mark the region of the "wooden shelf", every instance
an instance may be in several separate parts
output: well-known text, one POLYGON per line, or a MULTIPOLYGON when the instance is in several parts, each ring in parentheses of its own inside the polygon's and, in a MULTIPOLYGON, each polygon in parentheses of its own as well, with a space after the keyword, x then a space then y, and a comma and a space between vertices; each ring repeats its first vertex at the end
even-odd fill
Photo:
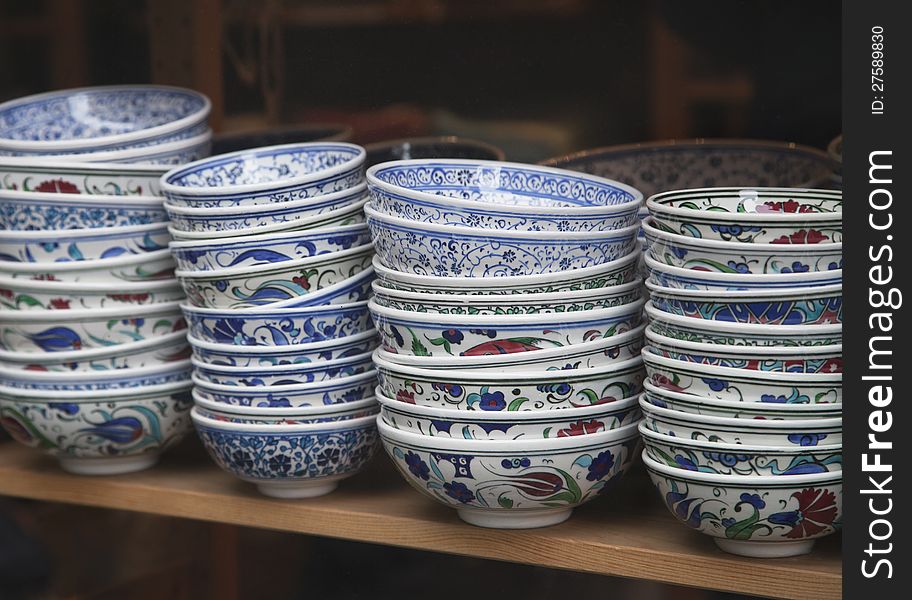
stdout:
POLYGON ((522 531, 486 530, 461 523, 454 512, 422 497, 398 476, 385 456, 379 456, 365 473, 343 483, 336 492, 321 498, 299 501, 274 500, 258 495, 253 487, 222 473, 208 459, 193 439, 167 456, 156 468, 136 474, 104 478, 79 477, 63 473, 52 459, 10 442, 0 444, 0 495, 166 515, 243 526, 302 533, 608 575, 635 578, 744 594, 806 600, 841 597, 841 560, 838 536, 820 541, 811 555, 787 559, 763 560, 743 558, 719 552, 711 540, 676 523, 659 500, 643 471, 632 474, 615 496, 601 499, 577 510, 569 521, 551 528, 522 531))

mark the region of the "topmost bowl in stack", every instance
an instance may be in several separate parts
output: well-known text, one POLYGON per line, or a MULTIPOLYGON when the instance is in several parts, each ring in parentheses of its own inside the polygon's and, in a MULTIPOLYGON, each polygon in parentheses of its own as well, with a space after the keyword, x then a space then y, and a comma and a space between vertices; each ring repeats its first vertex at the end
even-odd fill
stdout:
POLYGON ((403 475, 425 494, 454 508, 468 523, 495 528, 541 527, 564 521, 576 506, 605 491, 630 466, 638 442, 636 397, 643 381, 640 282, 636 280, 638 210, 643 198, 636 189, 604 179, 549 168, 490 161, 429 159, 387 162, 371 167, 366 175, 372 200, 365 210, 377 253, 375 267, 379 276, 369 305, 383 345, 374 355, 380 380, 378 395, 382 408, 379 426, 385 448, 403 475))

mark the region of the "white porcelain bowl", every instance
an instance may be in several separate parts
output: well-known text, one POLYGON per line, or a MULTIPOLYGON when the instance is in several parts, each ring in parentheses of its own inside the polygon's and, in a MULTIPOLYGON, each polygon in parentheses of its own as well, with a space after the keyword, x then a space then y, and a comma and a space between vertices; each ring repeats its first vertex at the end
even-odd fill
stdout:
POLYGON ((4 277, 86 283, 97 282, 107 282, 115 292, 116 286, 123 282, 149 281, 167 279, 173 279, 174 262, 168 248, 140 254, 130 254, 103 259, 61 262, 0 262, 0 277, 4 277))
POLYGON ((115 227, 122 227, 165 222, 168 218, 160 198, 152 196, 124 196, 118 197, 99 195, 26 192, 15 190, 0 190, 0 226, 7 230, 58 230, 115 227))
POLYGON ((9 310, 42 310, 92 309, 132 305, 146 305, 179 301, 185 298, 184 292, 177 281, 173 279, 117 282, 78 282, 17 278, 0 275, 0 307, 9 310))
POLYGON ((107 195, 118 196, 160 196, 158 183, 160 177, 168 167, 151 165, 130 165, 80 162, 71 160, 42 158, 39 162, 32 157, 0 157, 0 189, 11 189, 27 191, 107 195))
POLYGON ((253 386, 295 385, 326 381, 332 379, 365 373, 373 369, 370 350, 358 355, 331 360, 308 363, 271 366, 239 367, 207 364, 193 359, 194 372, 196 377, 203 380, 224 385, 253 386))
POLYGON ((840 284, 842 280, 842 268, 829 271, 765 274, 731 273, 682 268, 668 265, 656 259, 647 252, 644 256, 644 265, 649 275, 649 281, 665 287, 713 292, 718 291, 781 289, 804 287, 819 287, 840 284))
POLYGON ((166 223, 152 223, 130 226, 80 229, 39 231, 0 231, 0 261, 29 262, 77 261, 109 258, 126 254, 137 254, 166 249, 171 238, 166 223))
POLYGON ((380 409, 377 400, 372 397, 346 403, 318 406, 296 407, 266 407, 230 405, 209 400, 194 391, 193 398, 198 414, 211 419, 235 423, 254 424, 287 424, 291 425, 339 421, 377 415, 380 409))
POLYGON ((378 342, 375 330, 371 329, 362 333, 335 339, 330 339, 318 342, 275 346, 246 346, 209 342, 190 336, 188 340, 193 349, 193 355, 198 361, 213 365, 244 367, 249 368, 275 366, 289 364, 306 364, 349 357, 373 350, 377 346, 378 342))
POLYGON ((196 136, 159 144, 127 149, 75 154, 57 155, 50 158, 110 164, 122 164, 152 166, 170 166, 184 164, 208 156, 211 150, 212 130, 207 128, 196 136))
POLYGON ((145 387, 190 380, 190 360, 181 360, 140 367, 118 369, 96 370, 88 372, 53 372, 0 368, 0 387, 34 390, 57 391, 98 391, 102 397, 108 390, 145 387))
POLYGON ((364 399, 372 396, 377 382, 376 372, 372 371, 366 373, 307 384, 301 384, 266 386, 242 386, 215 384, 194 376, 192 380, 196 391, 200 396, 212 401, 237 406, 268 407, 295 407, 318 406, 351 402, 364 399))

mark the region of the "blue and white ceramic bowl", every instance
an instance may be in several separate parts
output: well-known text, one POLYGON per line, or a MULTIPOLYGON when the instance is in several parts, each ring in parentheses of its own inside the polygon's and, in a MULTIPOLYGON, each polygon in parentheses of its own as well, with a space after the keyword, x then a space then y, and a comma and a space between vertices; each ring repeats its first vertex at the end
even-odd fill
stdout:
POLYGON ((272 308, 347 304, 355 302, 365 301, 372 296, 372 282, 375 276, 373 267, 369 267, 344 280, 314 292, 294 298, 274 302, 268 305, 272 308))
POLYGON ((110 308, 57 310, 0 311, 0 349, 21 352, 60 352, 105 347, 157 337, 185 329, 186 325, 177 302, 137 306, 127 305, 110 308))
POLYGON ((681 268, 724 273, 760 274, 793 273, 803 273, 811 271, 830 271, 841 269, 843 264, 842 243, 798 244, 772 244, 731 242, 696 238, 665 232, 654 227, 650 218, 641 223, 649 246, 648 255, 660 262, 681 268))
POLYGON ((160 198, 149 196, 131 196, 117 197, 97 195, 30 192, 3 190, 0 194, 0 225, 6 230, 56 230, 130 226, 165 222, 168 218, 160 198))
POLYGON ((267 307, 239 310, 201 308, 185 305, 181 306, 187 321, 189 331, 195 338, 216 343, 254 346, 258 345, 273 346, 308 343, 340 338, 361 333, 372 328, 371 320, 366 301, 347 304, 293 308, 279 308, 267 307))
POLYGON ((388 352, 424 356, 468 356, 490 354, 505 354, 568 346, 625 332, 639 326, 643 301, 615 307, 569 313, 490 315, 419 313, 382 307, 373 298, 368 304, 384 347, 388 352))
POLYGON ((369 330, 362 333, 340 338, 311 343, 277 346, 243 346, 231 344, 220 344, 208 342, 189 335, 189 341, 192 346, 194 358, 201 362, 212 365, 253 368, 283 365, 302 365, 351 357, 374 350, 378 343, 376 330, 369 330))
POLYGON ((326 381, 332 379, 365 373, 372 370, 371 351, 359 355, 331 360, 300 364, 279 365, 270 367, 266 366, 245 367, 213 365, 193 360, 196 377, 203 380, 224 385, 251 386, 266 386, 302 384, 326 381))
POLYGON ((258 424, 236 423, 206 418, 195 407, 191 412, 191 417, 205 448, 217 465, 238 478, 255 484, 263 495, 280 498, 306 498, 324 495, 334 490, 341 480, 352 476, 364 467, 374 455, 378 446, 377 439, 376 416, 314 424, 258 424))
POLYGON ((420 275, 398 271, 384 266, 378 257, 374 257, 373 266, 381 283, 385 288, 411 292, 433 294, 498 295, 520 295, 540 293, 551 293, 587 290, 626 284, 636 280, 638 253, 634 252, 622 258, 599 265, 572 270, 534 275, 459 278, 431 275, 420 275))
POLYGON ((113 284, 119 285, 124 282, 150 282, 166 279, 173 281, 174 262, 168 249, 135 254, 126 254, 109 258, 62 262, 10 262, 0 261, 0 277, 76 283, 107 283, 112 286, 110 291, 117 291, 113 284))
POLYGON ((232 232, 231 235, 239 235, 235 231, 256 228, 266 225, 289 222, 329 214, 342 208, 357 203, 365 198, 366 185, 361 184, 353 187, 329 194, 293 201, 272 203, 255 206, 232 206, 212 208, 196 208, 176 206, 167 201, 163 204, 174 229, 191 232, 232 232))
POLYGON ((627 185, 601 178, 547 167, 492 161, 443 159, 392 161, 373 166, 366 172, 373 207, 380 213, 415 221, 488 229, 524 231, 600 231, 626 228, 637 223, 643 196, 639 191, 627 185))
POLYGON ((152 223, 131 226, 82 229, 38 231, 0 231, 0 260, 18 262, 63 262, 110 258, 126 254, 139 254, 166 249, 171 238, 166 223, 152 223))
POLYGON ((56 457, 64 469, 73 473, 91 475, 110 475, 137 471, 153 466, 163 451, 173 445, 192 429, 189 414, 192 405, 189 381, 108 391, 100 398, 97 391, 53 391, 0 388, 0 424, 18 442, 44 451, 56 457))
MULTIPOLYGON (((248 266, 257 266, 314 257, 353 248, 371 242, 369 230, 365 224, 349 225, 308 230, 194 241, 176 241, 169 244, 179 269, 187 271, 203 271, 248 266)), ((0 243, 4 239, 0 233, 0 243)))
POLYGON ((212 134, 211 128, 189 138, 159 144, 120 150, 104 151, 80 154, 71 154, 54 156, 53 158, 75 161, 95 162, 106 164, 120 164, 156 166, 168 166, 179 165, 208 156, 211 150, 212 134))
POLYGON ((377 380, 376 372, 372 371, 366 373, 319 382, 304 384, 265 386, 245 386, 225 385, 208 382, 194 376, 192 379, 198 395, 211 401, 236 406, 267 407, 295 407, 318 406, 347 403, 365 399, 373 396, 377 380))
POLYGON ((159 196, 159 178, 168 169, 162 166, 91 163, 62 159, 42 158, 39 162, 30 157, 0 157, 0 189, 30 192, 44 192, 90 194, 114 196, 159 196))
POLYGON ((285 301, 294 301, 309 294, 317 292, 347 280, 370 267, 373 256, 373 247, 369 243, 347 250, 295 260, 252 266, 241 266, 224 269, 200 271, 176 271, 176 276, 185 290, 189 301, 196 306, 219 308, 245 308, 285 301))
POLYGON ((205 96, 192 90, 166 86, 133 85, 129 86, 107 86, 62 90, 24 97, 0 104, 0 154, 25 155, 43 155, 108 151, 155 145, 191 137, 204 131, 212 103, 205 96))
POLYGON ((287 424, 291 425, 330 422, 354 419, 370 416, 376 416, 379 412, 380 408, 376 399, 372 397, 347 403, 302 407, 256 407, 229 405, 209 400, 194 392, 193 398, 198 414, 205 417, 226 422, 256 424, 287 424))
POLYGON ((751 274, 704 271, 671 266, 657 260, 647 253, 644 257, 644 265, 649 275, 649 281, 665 287, 692 290, 700 290, 712 293, 719 291, 752 290, 830 286, 842 283, 842 269, 827 271, 781 273, 773 274, 751 274))
POLYGON ((394 270, 421 275, 470 278, 530 275, 577 269, 603 264, 626 256, 635 250, 638 225, 602 232, 506 231, 418 222, 379 213, 369 204, 364 209, 374 240, 375 249, 382 264, 394 270))
POLYGON ((202 208, 250 206, 260 204, 282 204, 335 193, 355 187, 362 183, 366 152, 361 146, 340 142, 311 142, 258 148, 229 153, 194 162, 175 169, 162 176, 161 188, 172 206, 202 208))
POLYGON ((642 458, 655 488, 673 515, 689 528, 711 536, 718 547, 726 552, 753 558, 782 558, 811 552, 815 539, 837 532, 842 526, 842 472, 784 476, 730 476, 679 469, 654 460, 644 451, 642 458))
POLYGON ((711 295, 701 290, 688 290, 663 287, 647 281, 646 285, 649 291, 652 305, 661 311, 697 319, 769 325, 801 325, 842 323, 842 283, 823 287, 769 289, 738 291, 715 290, 711 295))
POLYGON ((378 428, 386 451, 403 477, 424 496, 457 510, 460 518, 473 525, 503 529, 522 529, 555 525, 567 519, 574 508, 610 491, 636 458, 639 442, 636 423, 612 430, 581 436, 548 439, 492 440, 461 439, 422 435, 396 429, 380 418, 378 428))
POLYGON ((151 386, 190 380, 190 359, 143 367, 120 369, 112 369, 87 372, 49 372, 0 368, 0 387, 34 390, 59 391, 101 391, 151 386))
POLYGON ((45 310, 92 309, 130 305, 144 305, 168 302, 174 302, 184 299, 184 292, 175 280, 158 280, 127 282, 93 282, 85 283, 75 282, 35 280, 23 278, 12 278, 0 275, 0 308, 11 310, 45 310))

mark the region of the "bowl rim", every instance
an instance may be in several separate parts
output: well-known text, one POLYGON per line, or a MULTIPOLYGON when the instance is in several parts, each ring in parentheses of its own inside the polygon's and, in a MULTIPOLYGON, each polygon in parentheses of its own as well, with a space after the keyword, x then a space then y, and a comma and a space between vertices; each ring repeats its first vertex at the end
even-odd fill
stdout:
POLYGON ((724 333, 748 335, 761 335, 772 338, 787 337, 801 334, 815 336, 842 336, 842 324, 778 325, 774 327, 765 324, 745 323, 699 319, 669 313, 659 310, 649 299, 644 306, 644 310, 650 321, 666 322, 672 325, 692 329, 706 330, 712 333, 724 333))
POLYGON ((689 480, 709 484, 719 484, 729 487, 747 488, 768 486, 773 487, 800 488, 815 484, 823 484, 831 482, 842 482, 842 471, 829 471, 821 473, 782 475, 727 475, 694 471, 664 465, 647 455, 645 448, 641 455, 645 467, 649 471, 676 479, 689 480))
POLYGON ((180 308, 185 315, 189 313, 201 316, 219 316, 229 315, 229 318, 235 317, 258 318, 267 318, 277 315, 300 313, 304 314, 326 312, 337 312, 358 309, 367 309, 368 300, 366 300, 338 304, 334 304, 294 307, 278 307, 270 308, 270 304, 249 308, 241 309, 197 307, 187 303, 180 304, 180 308))
POLYGON ((212 108, 211 100, 205 95, 192 89, 177 86, 144 84, 89 86, 56 90, 20 97, 0 104, 0 112, 16 108, 24 104, 49 100, 59 97, 65 99, 79 94, 113 92, 178 92, 202 101, 202 108, 176 120, 150 127, 125 133, 94 137, 47 141, 31 141, 0 138, 0 148, 22 151, 43 151, 85 149, 101 146, 134 142, 169 134, 206 120, 212 108))
POLYGON ((204 158, 177 166, 163 174, 160 179, 160 188, 163 193, 181 196, 202 196, 250 193, 266 191, 278 187, 285 187, 308 184, 332 177, 363 165, 366 158, 366 150, 361 146, 347 142, 317 141, 274 145, 236 151, 204 158), (240 157, 243 161, 287 153, 293 150, 306 151, 310 149, 318 151, 343 150, 353 151, 354 155, 334 166, 304 175, 282 178, 260 183, 216 186, 188 186, 172 183, 172 179, 186 175, 201 167, 219 167, 240 157))
POLYGON ((60 175, 75 175, 90 176, 108 173, 120 177, 126 176, 145 177, 153 178, 157 181, 163 173, 171 168, 166 165, 147 164, 137 163, 118 163, 90 162, 74 160, 66 160, 66 155, 58 155, 57 157, 31 156, 0 156, 0 173, 25 171, 45 173, 49 176, 60 175))
POLYGON ((643 383, 644 395, 653 395, 695 405, 704 405, 717 408, 741 408, 755 412, 790 412, 799 415, 804 412, 829 412, 842 415, 842 403, 820 404, 772 404, 757 402, 729 401, 692 395, 659 387, 646 378, 643 383))
POLYGON ((823 271, 812 271, 796 273, 728 273, 690 269, 665 263, 655 258, 648 252, 643 252, 645 266, 651 271, 655 271, 673 277, 678 278, 702 280, 721 283, 750 285, 755 284, 778 284, 795 280, 795 287, 800 287, 802 281, 813 281, 842 278, 842 269, 838 269, 823 271))
POLYGON ((751 454, 804 454, 822 452, 840 451, 843 447, 843 443, 835 444, 823 444, 815 446, 744 444, 711 442, 667 435, 648 429, 643 419, 639 424, 638 430, 646 443, 648 439, 658 443, 687 446, 700 449, 741 452, 751 454))
POLYGON ((679 246, 689 246, 703 251, 713 250, 737 256, 748 254, 770 254, 805 255, 830 254, 842 250, 842 242, 832 242, 813 244, 786 244, 733 242, 708 238, 698 238, 664 231, 652 225, 653 216, 651 215, 640 223, 645 236, 650 237, 679 246))
POLYGON ((52 261, 30 262, 0 263, 0 275, 17 272, 24 273, 91 271, 147 263, 151 263, 166 259, 171 259, 171 254, 168 248, 136 254, 127 254, 111 258, 56 262, 52 261))
POLYGON ((92 389, 86 390, 59 390, 18 388, 0 385, 0 403, 8 400, 33 402, 67 400, 80 403, 102 403, 115 402, 121 399, 131 399, 137 396, 144 396, 153 397, 165 394, 171 394, 190 390, 193 386, 190 379, 153 385, 122 388, 111 388, 104 390, 104 398, 99 398, 99 390, 92 389))
POLYGON ((68 322, 86 320, 103 320, 136 317, 145 317, 149 314, 164 313, 180 313, 181 300, 137 305, 127 305, 108 308, 88 308, 49 310, 22 310, 18 311, 8 310, 0 311, 0 323, 15 322, 68 322))
POLYGON ((59 292, 63 294, 88 294, 115 295, 123 293, 150 292, 155 292, 181 289, 179 282, 172 278, 164 279, 154 279, 139 281, 116 281, 117 290, 112 289, 114 283, 94 281, 85 282, 77 281, 51 281, 12 277, 0 271, 0 288, 16 290, 29 290, 43 292, 59 292))
POLYGON ((132 166, 138 165, 161 166, 171 168, 170 165, 145 162, 154 157, 165 155, 210 143, 213 133, 211 128, 195 136, 156 145, 95 152, 88 152, 76 154, 48 155, 41 156, 53 159, 64 159, 89 163, 108 164, 117 161, 127 161, 132 166))
POLYGON ((175 270, 174 276, 181 279, 198 280, 219 279, 239 277, 244 278, 255 277, 265 273, 291 271, 316 264, 330 264, 373 251, 372 243, 368 243, 342 250, 292 260, 249 266, 240 266, 229 268, 201 270, 175 270))
POLYGON ((758 197, 767 196, 771 198, 792 198, 809 197, 823 199, 839 200, 841 207, 842 197, 841 191, 809 188, 756 187, 729 187, 693 188, 660 192, 648 198, 645 203, 651 215, 676 217, 681 221, 687 221, 689 217, 704 221, 721 223, 734 222, 743 222, 748 223, 761 222, 787 227, 807 224, 811 226, 818 223, 842 222, 842 212, 818 213, 736 213, 689 209, 663 204, 663 201, 683 200, 698 197, 739 197, 742 192, 749 191, 756 192, 758 197))
POLYGON ((666 287, 648 280, 644 283, 650 292, 655 295, 687 298, 697 302, 712 302, 745 301, 772 298, 779 300, 825 297, 842 295, 842 283, 810 287, 806 286, 799 286, 786 288, 737 290, 697 290, 666 287))
POLYGON ((276 346, 247 346, 210 342, 193 336, 191 332, 187 331, 187 340, 192 347, 217 353, 256 354, 287 353, 303 353, 355 344, 374 338, 377 334, 376 328, 371 329, 348 336, 307 343, 276 346))
POLYGON ((786 430, 792 432, 803 432, 821 429, 838 429, 841 434, 843 421, 841 416, 809 419, 790 419, 776 420, 751 418, 751 419, 684 413, 652 404, 646 400, 646 391, 637 396, 640 409, 647 415, 654 415, 660 420, 667 420, 704 425, 714 425, 740 429, 747 431, 780 430, 786 430))
POLYGON ((344 291, 351 286, 356 287, 364 282, 374 278, 373 268, 369 266, 354 275, 346 278, 336 283, 306 295, 277 301, 270 303, 274 308, 293 307, 303 307, 320 305, 333 306, 339 306, 336 304, 332 304, 332 300, 338 295, 340 291, 344 291))
POLYGON ((64 362, 73 362, 112 357, 129 356, 142 352, 171 346, 186 339, 186 330, 178 330, 163 335, 115 345, 58 352, 25 352, 0 349, 0 361, 21 364, 40 364, 64 362))
POLYGON ((314 382, 303 384, 294 384, 266 386, 246 387, 208 382, 197 377, 195 373, 190 375, 193 386, 219 393, 235 395, 247 395, 251 393, 273 393, 278 394, 300 392, 309 392, 315 390, 321 390, 327 387, 343 387, 349 384, 376 378, 376 370, 372 369, 364 373, 348 376, 335 378, 320 382, 314 382))
POLYGON ((372 350, 352 356, 308 363, 297 363, 285 365, 240 367, 236 366, 211 364, 192 356, 190 360, 197 373, 204 371, 209 371, 226 375, 254 372, 260 373, 264 376, 273 376, 289 372, 303 371, 318 371, 340 366, 371 361, 372 350))
POLYGON ((191 365, 190 359, 143 366, 104 370, 55 372, 43 371, 33 371, 25 369, 13 369, 6 367, 0 367, 0 379, 9 379, 32 382, 37 381, 56 384, 70 382, 106 382, 137 377, 183 371, 189 372, 191 365))
POLYGON ((129 208, 144 207, 159 207, 163 205, 163 198, 159 196, 143 195, 128 195, 118 196, 99 194, 75 194, 4 189, 0 188, 0 201, 9 201, 26 203, 31 202, 38 202, 54 204, 77 204, 82 203, 90 205, 99 205, 112 208, 118 205, 129 208))
POLYGON ((78 228, 62 230, 0 230, 0 244, 15 243, 21 243, 21 241, 36 241, 48 237, 61 241, 65 240, 78 239, 85 237, 102 239, 115 238, 125 235, 163 230, 167 233, 168 221, 155 222, 135 225, 109 226, 94 228, 78 228))
POLYGON ((843 373, 830 374, 826 373, 801 373, 766 371, 759 371, 755 372, 745 369, 700 364, 668 358, 651 353, 645 347, 641 354, 646 365, 652 363, 670 371, 691 370, 707 376, 717 374, 724 379, 747 379, 778 383, 784 381, 801 381, 803 385, 818 383, 841 383, 843 379, 843 373))
POLYGON ((167 212, 191 219, 210 218, 228 219, 246 216, 261 216, 277 211, 286 211, 309 207, 313 205, 353 197, 367 195, 367 186, 363 182, 353 186, 333 192, 294 200, 246 205, 239 204, 235 205, 212 207, 197 207, 176 205, 166 197, 161 201, 167 212))
POLYGON ((462 294, 419 292, 384 287, 382 279, 375 279, 372 283, 372 289, 375 297, 389 297, 410 300, 420 303, 434 303, 432 302, 459 304, 470 306, 477 304, 530 304, 552 302, 556 304, 564 302, 585 300, 591 298, 603 298, 630 293, 639 289, 643 282, 642 277, 637 277, 633 280, 624 284, 579 290, 522 294, 462 294))
POLYGON ((295 239, 302 236, 329 237, 349 232, 362 231, 369 234, 369 229, 366 223, 353 223, 345 225, 334 225, 323 228, 283 231, 245 236, 228 236, 214 239, 210 238, 195 240, 171 240, 169 246, 172 250, 195 249, 205 249, 209 248, 213 251, 236 244, 267 244, 274 241, 283 242, 287 239, 295 239))
POLYGON ((242 433, 312 433, 324 431, 333 431, 347 429, 361 429, 369 426, 378 419, 376 414, 369 415, 352 419, 302 424, 280 423, 271 424, 257 423, 237 423, 215 420, 200 413, 195 405, 190 411, 191 419, 196 426, 202 426, 215 430, 227 430, 242 433))
POLYGON ((821 354, 837 354, 842 357, 843 344, 832 344, 812 346, 756 346, 724 345, 686 340, 679 340, 654 331, 648 325, 645 331, 645 338, 647 342, 652 342, 679 350, 687 350, 710 356, 716 354, 758 355, 771 357, 794 356, 806 357, 821 354))
POLYGON ((313 417, 328 414, 353 412, 373 406, 379 406, 377 400, 373 396, 349 402, 295 407, 245 406, 229 404, 207 399, 199 395, 194 388, 192 395, 195 404, 213 412, 237 415, 278 417, 297 416, 313 417))

